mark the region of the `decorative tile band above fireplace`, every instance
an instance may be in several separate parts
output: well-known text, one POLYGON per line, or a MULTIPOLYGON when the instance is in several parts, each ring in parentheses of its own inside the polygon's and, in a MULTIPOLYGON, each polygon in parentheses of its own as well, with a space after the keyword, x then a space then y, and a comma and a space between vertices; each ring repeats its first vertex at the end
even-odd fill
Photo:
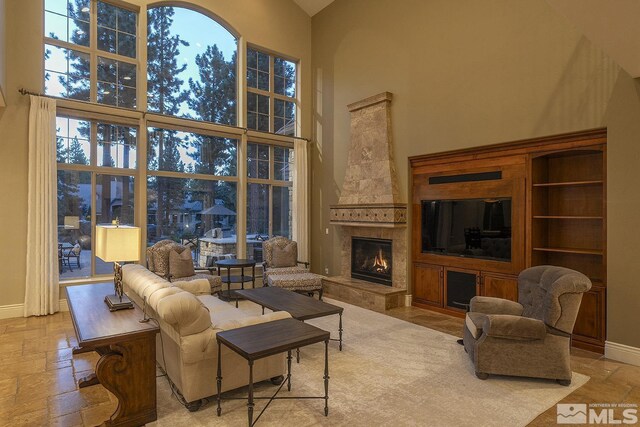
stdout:
POLYGON ((405 227, 407 221, 406 208, 406 204, 360 204, 356 205, 334 205, 330 206, 330 222, 335 225, 392 227, 405 227))

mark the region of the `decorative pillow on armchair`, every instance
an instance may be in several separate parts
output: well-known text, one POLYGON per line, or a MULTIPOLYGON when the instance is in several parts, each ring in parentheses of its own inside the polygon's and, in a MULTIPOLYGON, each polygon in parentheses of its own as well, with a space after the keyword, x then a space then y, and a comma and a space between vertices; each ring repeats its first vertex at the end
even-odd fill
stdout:
POLYGON ((190 250, 183 250, 182 253, 179 253, 175 250, 171 250, 169 254, 169 273, 173 279, 177 278, 188 277, 195 275, 195 272, 192 258, 190 250))
POLYGON ((272 263, 271 267, 274 268, 291 267, 295 267, 297 264, 297 245, 294 241, 281 248, 277 246, 273 247, 272 263))

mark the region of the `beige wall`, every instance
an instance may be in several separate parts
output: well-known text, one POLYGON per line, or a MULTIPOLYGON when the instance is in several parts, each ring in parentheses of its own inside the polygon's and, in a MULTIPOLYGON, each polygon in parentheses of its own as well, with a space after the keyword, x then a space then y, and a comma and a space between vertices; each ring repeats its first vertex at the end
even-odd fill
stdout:
POLYGON ((312 265, 315 270, 338 274, 340 266, 340 229, 328 224, 328 206, 337 202, 345 171, 349 138, 349 115, 345 105, 384 91, 393 92, 392 114, 395 157, 402 190, 406 201, 408 185, 408 156, 423 154, 604 126, 609 126, 608 152, 609 250, 609 321, 608 340, 640 347, 640 330, 628 326, 640 322, 638 313, 640 265, 637 244, 640 240, 640 227, 634 227, 640 206, 639 184, 640 130, 638 84, 548 6, 544 0, 461 0, 454 2, 447 0, 338 0, 312 18, 312 43, 315 105, 314 128, 317 145, 312 160, 312 265))
POLYGON ((6 22, 5 13, 5 0, 0 0, 0 107, 4 106, 4 100, 3 91, 6 84, 5 77, 6 76, 5 69, 6 48, 5 47, 5 26, 6 22))
MULTIPOLYGON (((22 87, 36 91, 42 90, 42 22, 43 18, 42 1, 30 0, 0 0, 6 3, 4 10, 6 16, 12 18, 6 20, 6 82, 5 93, 8 105, 4 111, 0 110, 0 260, 0 290, 0 306, 23 303, 24 298, 26 237, 27 185, 27 137, 28 99, 18 94, 17 90, 22 87)), ((301 67, 301 104, 304 114, 301 119, 302 136, 310 137, 311 121, 311 67, 311 33, 310 18, 291 0, 256 1, 252 0, 230 0, 218 1, 197 0, 190 2, 221 17, 242 37, 249 43, 298 59, 301 67)), ((133 0, 134 5, 165 3, 190 4, 186 2, 164 2, 133 0)))

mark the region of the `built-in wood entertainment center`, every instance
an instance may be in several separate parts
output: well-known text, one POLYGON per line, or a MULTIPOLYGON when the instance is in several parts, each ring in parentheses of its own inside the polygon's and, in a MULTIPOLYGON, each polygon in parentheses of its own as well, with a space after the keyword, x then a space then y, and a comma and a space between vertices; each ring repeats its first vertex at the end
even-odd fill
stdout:
POLYGON ((477 294, 518 300, 517 275, 527 267, 544 264, 563 266, 580 271, 591 278, 594 286, 583 298, 573 336, 574 346, 603 353, 606 334, 606 128, 414 157, 410 158, 412 202, 412 261, 413 305, 463 317, 471 297, 477 294))

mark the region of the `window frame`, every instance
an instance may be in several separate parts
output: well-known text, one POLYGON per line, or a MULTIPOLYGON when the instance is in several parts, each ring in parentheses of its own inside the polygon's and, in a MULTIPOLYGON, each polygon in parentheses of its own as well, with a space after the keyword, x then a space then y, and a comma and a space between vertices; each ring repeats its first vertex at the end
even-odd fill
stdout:
POLYGON ((299 100, 300 96, 300 60, 278 53, 251 43, 247 43, 245 51, 245 70, 243 78, 245 85, 244 103, 247 107, 249 93, 265 96, 269 97, 269 131, 263 131, 252 128, 248 128, 248 111, 245 106, 244 122, 249 130, 255 132, 266 133, 285 138, 299 138, 300 128, 300 122, 299 118, 300 112, 299 100), (269 91, 261 89, 250 87, 247 82, 247 55, 249 50, 253 50, 268 55, 269 59, 269 91), (275 67, 274 65, 276 57, 295 64, 296 68, 295 73, 295 97, 291 97, 275 93, 275 67), (294 135, 277 134, 274 123, 275 119, 275 99, 293 103, 295 114, 294 135))
MULTIPOLYGON (((42 34, 43 43, 42 41, 43 51, 41 57, 43 74, 43 78, 41 87, 42 93, 46 93, 45 89, 46 83, 44 78, 46 66, 44 54, 44 46, 48 44, 66 49, 80 52, 89 55, 90 79, 89 78, 90 90, 89 101, 79 101, 95 104, 130 110, 140 110, 140 87, 141 81, 140 50, 140 40, 141 36, 140 27, 140 7, 118 0, 89 0, 90 13, 90 41, 88 47, 49 37, 45 32, 46 6, 46 0, 42 0, 43 11, 42 34), (127 56, 100 50, 98 49, 97 36, 97 9, 98 1, 120 8, 128 10, 136 14, 136 57, 132 58, 127 56), (102 103, 97 103, 98 93, 98 74, 97 70, 98 64, 98 56, 111 60, 128 63, 135 66, 136 72, 136 108, 125 107, 102 103)), ((72 99, 74 98, 60 97, 49 95, 57 99, 72 99)))
MULTIPOLYGON (((205 8, 192 4, 171 1, 138 7, 119 0, 100 0, 106 3, 136 12, 137 37, 135 59, 97 50, 97 0, 90 0, 90 21, 93 43, 86 47, 48 38, 44 33, 44 15, 42 25, 43 33, 42 46, 48 44, 89 54, 91 63, 90 101, 47 95, 57 99, 57 115, 82 120, 92 120, 137 128, 137 168, 126 169, 97 166, 97 136, 93 130, 91 165, 59 164, 58 170, 90 171, 92 175, 92 197, 95 198, 95 175, 102 174, 131 176, 135 178, 134 197, 134 222, 141 230, 141 264, 145 260, 147 237, 147 185, 149 176, 162 176, 177 178, 236 182, 236 222, 236 256, 245 257, 247 250, 247 183, 269 184, 269 232, 273 232, 273 186, 293 187, 293 174, 289 181, 274 180, 274 146, 280 146, 293 150, 293 142, 303 137, 263 132, 246 128, 247 112, 247 80, 246 57, 247 49, 255 49, 270 55, 270 89, 274 88, 274 56, 296 63, 295 99, 274 93, 272 97, 295 103, 295 135, 299 135, 301 118, 300 107, 300 62, 286 55, 274 52, 250 43, 224 20, 205 8), (203 14, 214 20, 237 38, 236 85, 236 108, 237 122, 235 126, 160 114, 147 111, 147 70, 146 57, 147 29, 147 10, 159 5, 186 8, 203 14), (233 139, 237 139, 237 176, 224 176, 161 171, 149 171, 147 167, 147 127, 157 127, 233 139), (136 109, 97 103, 97 56, 136 64, 136 109), (247 142, 270 145, 269 161, 269 180, 248 178, 247 167, 247 142)), ((63 285, 69 283, 103 283, 110 275, 95 275, 95 257, 92 257, 91 276, 60 281, 63 285)), ((92 202, 92 232, 95 233, 96 209, 92 202)), ((270 97, 270 126, 272 128, 274 103, 270 97)), ((44 52, 40 52, 43 66, 42 87, 44 90, 44 52)), ((294 205, 290 204, 290 214, 295 216, 294 205)), ((95 241, 92 237, 92 250, 95 241)))
POLYGON ((91 115, 91 116, 61 108, 57 108, 56 117, 85 121, 90 122, 90 133, 89 140, 90 148, 89 165, 62 163, 57 163, 56 173, 60 171, 86 172, 91 174, 91 252, 90 275, 59 281, 65 283, 85 282, 92 279, 102 281, 111 275, 105 274, 96 274, 95 249, 95 234, 97 222, 97 210, 95 204, 97 200, 97 175, 125 176, 134 178, 134 225, 138 226, 140 221, 138 204, 140 199, 138 182, 140 178, 138 172, 140 159, 139 140, 140 130, 137 123, 125 120, 118 120, 110 117, 91 115), (115 125, 136 128, 136 168, 121 168, 106 166, 98 166, 98 148, 97 127, 98 123, 115 125))
MULTIPOLYGON (((259 142, 254 139, 250 139, 247 143, 247 147, 250 144, 260 145, 269 147, 269 179, 257 178, 249 178, 247 169, 246 180, 247 184, 259 184, 268 185, 268 201, 269 211, 268 232, 269 236, 273 236, 273 227, 274 221, 273 212, 273 187, 293 187, 293 176, 290 175, 290 180, 275 180, 275 159, 274 152, 276 147, 286 148, 293 151, 293 147, 292 144, 271 142, 259 142)), ((244 222, 248 222, 248 218, 246 218, 244 222)), ((247 162, 248 158, 244 160, 247 162)))

